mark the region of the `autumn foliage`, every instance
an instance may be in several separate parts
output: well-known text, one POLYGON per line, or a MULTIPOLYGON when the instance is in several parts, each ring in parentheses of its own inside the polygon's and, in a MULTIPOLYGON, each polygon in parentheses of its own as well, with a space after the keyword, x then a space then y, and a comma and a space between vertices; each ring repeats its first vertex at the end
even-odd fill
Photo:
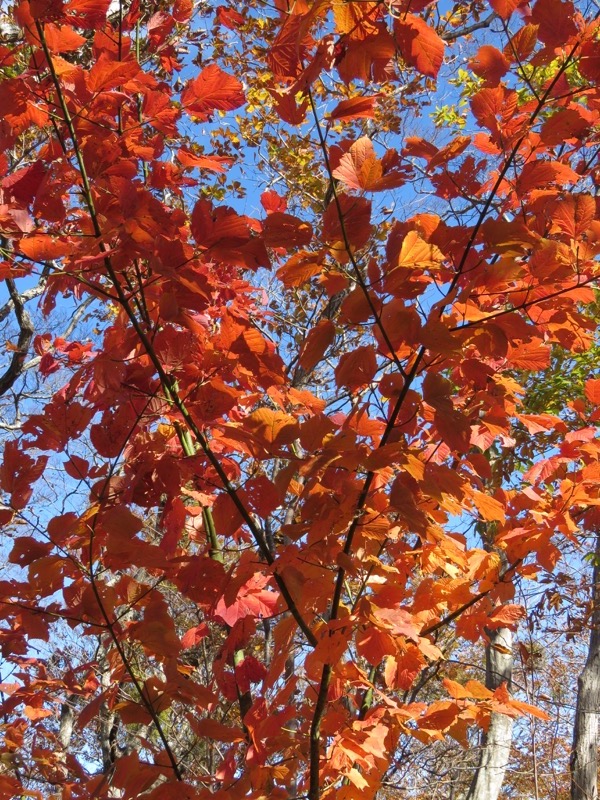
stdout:
POLYGON ((0 587, 2 673, 0 797, 128 798, 381 798, 398 751, 451 739, 466 747, 496 712, 514 717, 548 715, 505 685, 487 689, 481 675, 456 668, 462 648, 483 648, 493 630, 517 627, 526 614, 515 588, 551 576, 565 549, 585 554, 586 535, 598 526, 600 380, 593 368, 552 406, 534 407, 531 386, 561 358, 583 358, 595 346, 600 228, 597 194, 600 56, 596 12, 567 0, 501 0, 456 4, 311 0, 211 4, 189 0, 18 0, 5 20, 0 48, 0 245, 11 324, 6 336, 4 455, 0 473, 5 564, 0 587))

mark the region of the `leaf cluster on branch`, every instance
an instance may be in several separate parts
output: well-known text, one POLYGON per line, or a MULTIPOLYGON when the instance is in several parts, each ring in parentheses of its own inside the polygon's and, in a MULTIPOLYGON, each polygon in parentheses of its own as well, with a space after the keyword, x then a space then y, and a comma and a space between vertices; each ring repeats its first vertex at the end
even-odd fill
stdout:
POLYGON ((0 378, 0 394, 13 399, 18 416, 4 419, 4 457, 0 470, 5 566, 0 584, 1 730, 0 797, 123 798, 293 798, 351 800, 387 797, 401 779, 407 797, 422 797, 423 775, 401 773, 404 752, 424 768, 448 741, 467 748, 495 714, 546 720, 527 684, 486 686, 472 653, 501 630, 535 625, 522 586, 548 575, 598 527, 600 382, 595 361, 600 234, 597 175, 600 56, 596 7, 563 0, 498 0, 445 5, 421 0, 207 3, 190 0, 17 0, 0 26, 0 198, 1 274, 16 327, 8 330, 9 367, 0 378), (564 364, 577 372, 576 391, 565 397, 564 364), (71 320, 59 328, 50 322, 59 310, 71 320), (39 314, 24 307, 39 297, 39 314), (25 391, 35 370, 36 391, 25 391))

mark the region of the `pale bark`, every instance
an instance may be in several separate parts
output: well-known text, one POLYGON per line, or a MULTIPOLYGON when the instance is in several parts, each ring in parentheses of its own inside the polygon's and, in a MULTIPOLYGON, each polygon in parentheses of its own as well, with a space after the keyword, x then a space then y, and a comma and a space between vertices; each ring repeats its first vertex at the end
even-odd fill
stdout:
MULTIPOLYGON (((465 800, 498 800, 509 761, 513 730, 513 719, 505 715, 493 713, 488 730, 482 737, 482 742, 478 765, 465 800)), ((490 689, 496 689, 503 683, 510 685, 512 677, 512 631, 506 627, 489 633, 490 642, 486 649, 486 686, 490 689)))
POLYGON ((596 539, 593 573, 591 629, 586 664, 579 677, 571 759, 571 800, 598 800, 598 713, 600 709, 600 531, 596 539))

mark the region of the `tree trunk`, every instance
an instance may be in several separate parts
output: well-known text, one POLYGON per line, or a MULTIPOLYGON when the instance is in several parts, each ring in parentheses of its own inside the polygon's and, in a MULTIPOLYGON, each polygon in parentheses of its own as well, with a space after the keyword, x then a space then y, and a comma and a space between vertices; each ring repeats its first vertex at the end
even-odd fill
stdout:
MULTIPOLYGON (((493 713, 491 719, 488 731, 483 735, 479 763, 465 800, 497 800, 500 794, 512 746, 513 719, 505 715, 493 713)), ((508 627, 489 632, 490 643, 486 648, 486 687, 493 690, 505 682, 510 686, 512 675, 512 632, 508 627)))
POLYGON ((598 800, 598 712, 600 708, 600 532, 597 532, 593 568, 591 629, 586 664, 579 677, 571 759, 571 800, 598 800))

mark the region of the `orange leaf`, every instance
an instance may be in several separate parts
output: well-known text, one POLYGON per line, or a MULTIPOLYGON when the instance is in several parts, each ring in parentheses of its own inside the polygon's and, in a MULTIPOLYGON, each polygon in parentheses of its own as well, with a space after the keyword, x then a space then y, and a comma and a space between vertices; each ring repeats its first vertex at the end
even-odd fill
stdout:
POLYGON ((263 236, 266 247, 291 249, 295 247, 308 245, 312 238, 313 233, 311 225, 290 214, 279 211, 274 211, 267 216, 263 224, 263 236))
POLYGON ((374 110, 374 103, 378 96, 371 96, 369 97, 357 97, 341 101, 333 110, 329 116, 329 120, 344 120, 356 118, 373 118, 375 113, 374 110))
POLYGON ((493 46, 487 45, 483 45, 470 61, 469 66, 475 74, 485 79, 488 84, 493 85, 497 85, 502 77, 505 75, 509 68, 509 63, 503 53, 493 46))
POLYGON ((527 24, 518 30, 504 49, 504 55, 512 62, 516 61, 522 63, 531 55, 537 42, 538 25, 527 24))
POLYGON ((231 727, 223 724, 214 719, 206 718, 198 722, 194 725, 194 729, 197 735, 211 739, 224 742, 230 742, 243 741, 245 737, 243 731, 238 727, 231 727))
POLYGON ((396 151, 391 151, 381 160, 377 159, 372 141, 367 135, 353 143, 348 152, 342 155, 338 167, 332 172, 333 176, 344 183, 347 188, 369 191, 380 191, 398 187, 404 184, 406 177, 406 173, 391 165, 385 163, 397 158, 396 151))
POLYGON ((491 699, 493 696, 493 692, 483 685, 480 681, 474 680, 470 680, 465 684, 465 688, 474 699, 491 699))
POLYGON ((255 440, 268 447, 275 445, 279 446, 289 444, 297 438, 299 431, 298 423, 294 416, 268 408, 261 408, 248 415, 245 420, 245 426, 255 440))
POLYGON ((543 186, 555 183, 562 184, 569 184, 577 182, 579 175, 569 166, 556 161, 545 161, 541 159, 536 159, 525 164, 517 181, 517 190, 520 194, 524 194, 534 189, 540 188, 543 186))
POLYGON ((366 189, 372 184, 376 183, 381 177, 383 172, 381 163, 375 155, 373 143, 367 135, 359 139, 351 146, 350 151, 342 156, 339 166, 333 172, 333 176, 344 183, 349 189, 366 189))
POLYGON ((316 326, 309 331, 307 338, 304 343, 299 358, 299 364, 304 370, 309 371, 321 360, 328 347, 333 341, 335 337, 335 325, 329 319, 323 319, 316 326))
POLYGON ((93 65, 86 77, 87 84, 89 91, 96 93, 102 91, 108 91, 124 84, 139 74, 140 68, 136 61, 132 61, 122 62, 114 61, 105 53, 101 53, 100 57, 93 65))
POLYGON ((232 164, 235 160, 231 157, 214 155, 208 156, 194 154, 182 148, 177 153, 177 160, 185 167, 193 167, 201 169, 206 169, 215 172, 222 173, 226 171, 226 167, 232 164))
POLYGON ((505 509, 503 505, 499 501, 487 494, 473 490, 471 497, 472 501, 479 512, 482 519, 486 521, 495 521, 504 522, 506 518, 505 509))
POLYGON ((69 26, 60 26, 53 23, 47 23, 44 28, 44 32, 46 43, 51 53, 71 52, 76 50, 87 41, 85 37, 79 34, 69 26))
POLYGON ((523 5, 526 0, 490 0, 490 5, 502 19, 508 19, 511 15, 519 6, 523 5))
POLYGON ((600 405, 600 379, 590 379, 586 381, 585 388, 585 394, 588 399, 595 405, 600 405))
POLYGON ((572 238, 577 238, 588 229, 596 217, 596 201, 592 196, 585 194, 570 194, 559 200, 554 208, 552 215, 553 222, 565 233, 572 238))
POLYGON ((440 250, 435 246, 424 241, 415 230, 408 232, 403 241, 400 253, 398 259, 398 267, 413 269, 417 268, 422 269, 438 266, 444 257, 440 250))
POLYGON ((188 82, 181 94, 181 102, 187 113, 200 121, 207 120, 214 111, 227 111, 235 109, 242 105, 245 101, 242 84, 235 77, 224 72, 215 64, 210 64, 196 78, 188 82))
POLYGON ((454 699, 471 699, 472 695, 468 692, 464 686, 448 678, 445 678, 441 681, 444 687, 450 696, 454 699))
POLYGON ((535 370, 541 370, 547 368, 550 363, 550 347, 541 341, 534 341, 527 343, 520 343, 519 346, 510 347, 507 356, 507 360, 510 365, 517 368, 535 370))
POLYGON ((51 716, 53 712, 49 710, 39 707, 34 707, 26 705, 23 712, 25 716, 29 719, 33 721, 51 716))
POLYGON ((511 698, 509 704, 516 710, 524 714, 536 717, 542 720, 547 720, 551 719, 549 714, 533 705, 520 701, 515 700, 511 698))
POLYGON ((514 604, 505 604, 495 608, 489 615, 489 619, 494 627, 515 627, 520 619, 525 618, 526 612, 523 606, 514 604))
POLYGON ((377 361, 374 348, 370 346, 362 346, 351 352, 343 354, 340 359, 335 371, 335 376, 338 387, 344 386, 352 390, 368 385, 372 381, 377 369, 377 361))
POLYGON ((395 19, 394 32, 403 60, 423 74, 434 79, 437 75, 443 61, 445 47, 444 42, 434 29, 421 18, 411 14, 407 14, 400 19, 395 19))
POLYGON ((301 286, 309 282, 311 278, 318 274, 322 271, 323 267, 318 254, 303 252, 294 254, 277 272, 277 278, 288 288, 296 286, 301 286))

